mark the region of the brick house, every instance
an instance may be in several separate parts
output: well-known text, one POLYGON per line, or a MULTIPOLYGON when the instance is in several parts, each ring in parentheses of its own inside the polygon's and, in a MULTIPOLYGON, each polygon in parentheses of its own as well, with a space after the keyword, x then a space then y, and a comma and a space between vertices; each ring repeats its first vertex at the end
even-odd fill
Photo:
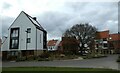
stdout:
POLYGON ((120 34, 118 33, 114 34, 110 34, 109 37, 110 37, 109 42, 109 46, 110 44, 109 48, 114 51, 112 52, 114 53, 120 53, 120 34))
POLYGON ((100 53, 107 54, 120 53, 120 45, 119 47, 120 43, 120 34, 119 33, 113 34, 109 34, 109 30, 105 30, 107 31, 101 31, 96 33, 95 46, 96 51, 100 53))
POLYGON ((105 30, 107 31, 101 31, 96 33, 96 37, 95 42, 96 43, 95 46, 96 51, 100 53, 107 54, 111 51, 110 50, 108 47, 109 47, 108 39, 109 41, 109 30, 105 30))

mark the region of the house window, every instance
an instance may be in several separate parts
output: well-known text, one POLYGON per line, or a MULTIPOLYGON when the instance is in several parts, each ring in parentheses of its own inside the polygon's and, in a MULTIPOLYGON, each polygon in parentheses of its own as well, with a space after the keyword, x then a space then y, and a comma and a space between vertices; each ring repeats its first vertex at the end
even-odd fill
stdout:
POLYGON ((10 39, 10 49, 18 49, 19 43, 19 28, 11 28, 10 39))
POLYGON ((52 46, 50 49, 52 50, 52 46))
POLYGON ((13 30, 12 28, 11 33, 11 37, 18 37, 18 30, 16 29, 13 30))
POLYGON ((17 48, 18 46, 18 40, 17 39, 13 39, 12 42, 12 47, 10 48, 17 48))
POLYGON ((96 45, 97 49, 99 46, 97 43, 96 45))
POLYGON ((103 38, 103 41, 107 41, 107 38, 103 38))
POLYGON ((31 42, 31 38, 27 38, 27 43, 30 43, 31 42))
POLYGON ((27 28, 27 32, 30 33, 31 33, 31 28, 27 28))
POLYGON ((107 45, 105 42, 104 47, 108 47, 108 43, 107 45))

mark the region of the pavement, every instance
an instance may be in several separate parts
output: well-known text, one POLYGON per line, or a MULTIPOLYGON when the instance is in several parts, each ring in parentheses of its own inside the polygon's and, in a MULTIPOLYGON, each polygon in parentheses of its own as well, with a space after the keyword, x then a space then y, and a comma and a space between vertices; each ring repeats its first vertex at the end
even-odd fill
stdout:
POLYGON ((56 67, 73 67, 88 68, 102 68, 115 69, 120 70, 120 63, 117 63, 116 61, 118 57, 118 55, 108 55, 108 57, 101 58, 91 59, 82 59, 84 60, 80 59, 68 60, 63 60, 49 61, 39 61, 35 62, 37 61, 29 62, 30 61, 26 62, 2 62, 2 66, 5 67, 28 67, 32 66, 33 68, 33 66, 37 67, 41 66, 56 67))

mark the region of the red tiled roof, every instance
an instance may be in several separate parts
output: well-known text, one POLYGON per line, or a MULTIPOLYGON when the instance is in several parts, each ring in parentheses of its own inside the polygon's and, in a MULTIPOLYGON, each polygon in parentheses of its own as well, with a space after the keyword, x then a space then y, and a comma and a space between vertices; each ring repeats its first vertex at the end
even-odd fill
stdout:
POLYGON ((97 32, 96 35, 96 39, 98 39, 109 38, 109 30, 107 30, 105 31, 97 32))
POLYGON ((110 41, 115 41, 120 40, 120 34, 110 34, 109 37, 111 38, 110 41))
POLYGON ((48 40, 47 46, 55 46, 58 40, 50 40, 49 42, 48 40))
POLYGON ((62 44, 79 44, 80 43, 76 38, 72 37, 62 37, 62 44))

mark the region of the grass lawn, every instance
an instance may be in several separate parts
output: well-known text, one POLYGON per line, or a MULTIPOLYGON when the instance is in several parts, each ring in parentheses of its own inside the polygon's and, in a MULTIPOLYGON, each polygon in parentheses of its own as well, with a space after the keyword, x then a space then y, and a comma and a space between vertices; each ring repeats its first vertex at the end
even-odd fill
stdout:
POLYGON ((35 72, 39 73, 43 72, 48 73, 52 72, 53 73, 57 73, 55 72, 59 73, 57 72, 68 73, 89 73, 87 72, 92 73, 108 73, 106 72, 113 73, 120 73, 119 71, 110 69, 106 69, 92 68, 79 68, 65 67, 3 67, 2 71, 4 72, 2 73, 20 73, 18 72, 23 73, 23 72, 27 73, 25 72, 33 73, 37 73, 35 72))

